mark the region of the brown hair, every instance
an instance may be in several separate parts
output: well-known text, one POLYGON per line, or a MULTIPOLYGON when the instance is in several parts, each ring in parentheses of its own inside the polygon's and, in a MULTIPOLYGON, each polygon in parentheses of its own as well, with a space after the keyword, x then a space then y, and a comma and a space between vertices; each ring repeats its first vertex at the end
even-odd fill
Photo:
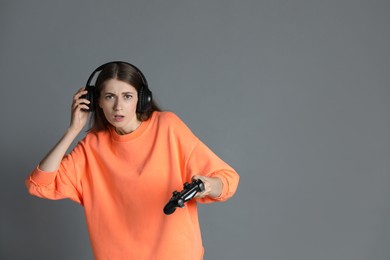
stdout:
MULTIPOLYGON (((90 129, 87 131, 96 131, 107 130, 110 124, 105 117, 103 110, 99 106, 99 100, 101 92, 103 88, 104 84, 107 80, 114 79, 128 83, 136 89, 138 96, 142 87, 148 87, 145 77, 139 69, 132 65, 124 62, 113 62, 105 64, 97 78, 94 89, 94 102, 95 107, 94 112, 91 112, 90 119, 90 129)), ((154 111, 161 111, 157 104, 152 100, 150 105, 145 110, 136 112, 137 118, 141 121, 145 121, 149 119, 154 111)))

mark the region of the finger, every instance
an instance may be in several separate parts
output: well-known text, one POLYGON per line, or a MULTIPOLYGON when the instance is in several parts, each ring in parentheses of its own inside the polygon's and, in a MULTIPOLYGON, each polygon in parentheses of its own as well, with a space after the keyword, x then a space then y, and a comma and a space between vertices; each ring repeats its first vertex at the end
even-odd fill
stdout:
POLYGON ((207 185, 209 184, 204 182, 205 186, 205 189, 203 191, 196 193, 197 194, 193 197, 198 198, 203 198, 209 195, 211 190, 210 187, 210 185, 207 185))
POLYGON ((86 99, 86 96, 84 96, 88 93, 87 92, 83 92, 85 91, 78 93, 74 95, 73 100, 74 101, 76 101, 80 99, 86 99))
POLYGON ((207 190, 202 191, 204 192, 199 192, 193 197, 196 198, 202 198, 206 197, 209 193, 209 191, 207 190))
POLYGON ((88 106, 85 104, 80 104, 78 108, 83 112, 87 112, 89 110, 89 106, 88 106))
POLYGON ((85 87, 81 87, 76 93, 77 94, 81 92, 87 91, 85 87))
POLYGON ((199 175, 194 175, 192 178, 192 180, 202 180, 200 181, 204 182, 204 180, 203 176, 199 175))
POLYGON ((84 89, 86 88, 82 88, 78 90, 74 95, 74 99, 78 99, 79 98, 83 95, 85 95, 89 92, 86 90, 84 89))
POLYGON ((72 105, 72 109, 76 109, 80 104, 80 101, 77 99, 73 101, 72 105))
POLYGON ((83 110, 89 110, 89 106, 85 104, 77 104, 79 105, 75 105, 73 109, 75 111, 82 110, 80 111, 86 112, 83 110))
POLYGON ((88 101, 88 99, 83 97, 83 99, 81 94, 81 96, 75 95, 73 102, 73 104, 79 104, 83 103, 87 104, 91 103, 89 99, 88 101))
POLYGON ((85 98, 79 98, 78 101, 81 105, 83 103, 86 104, 90 104, 91 102, 91 101, 85 98))
POLYGON ((85 99, 86 100, 82 99, 81 99, 74 101, 72 107, 73 110, 80 109, 89 109, 88 104, 90 103, 89 101, 85 99))

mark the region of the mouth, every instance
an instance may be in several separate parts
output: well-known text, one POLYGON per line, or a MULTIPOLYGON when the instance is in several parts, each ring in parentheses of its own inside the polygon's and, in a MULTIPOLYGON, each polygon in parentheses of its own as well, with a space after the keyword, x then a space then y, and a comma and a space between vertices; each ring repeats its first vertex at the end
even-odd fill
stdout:
POLYGON ((114 121, 119 122, 123 121, 123 120, 125 116, 121 115, 114 115, 114 121))

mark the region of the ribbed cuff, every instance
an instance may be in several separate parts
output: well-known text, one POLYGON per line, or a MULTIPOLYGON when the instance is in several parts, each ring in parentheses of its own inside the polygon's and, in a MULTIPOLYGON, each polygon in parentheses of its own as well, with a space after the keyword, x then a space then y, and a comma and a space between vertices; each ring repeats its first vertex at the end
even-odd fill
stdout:
POLYGON ((41 186, 45 186, 48 185, 53 182, 56 176, 56 172, 55 171, 51 172, 41 171, 43 170, 39 169, 39 166, 37 166, 30 176, 30 181, 37 185, 41 186))

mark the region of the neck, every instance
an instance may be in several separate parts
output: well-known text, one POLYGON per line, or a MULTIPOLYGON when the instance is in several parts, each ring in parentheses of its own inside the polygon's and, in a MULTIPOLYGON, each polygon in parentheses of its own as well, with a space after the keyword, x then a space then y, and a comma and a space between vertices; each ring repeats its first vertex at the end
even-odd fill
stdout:
POLYGON ((138 129, 142 122, 138 120, 136 120, 136 122, 130 126, 125 128, 115 128, 116 133, 119 135, 124 135, 129 134, 133 132, 137 129, 138 129))

